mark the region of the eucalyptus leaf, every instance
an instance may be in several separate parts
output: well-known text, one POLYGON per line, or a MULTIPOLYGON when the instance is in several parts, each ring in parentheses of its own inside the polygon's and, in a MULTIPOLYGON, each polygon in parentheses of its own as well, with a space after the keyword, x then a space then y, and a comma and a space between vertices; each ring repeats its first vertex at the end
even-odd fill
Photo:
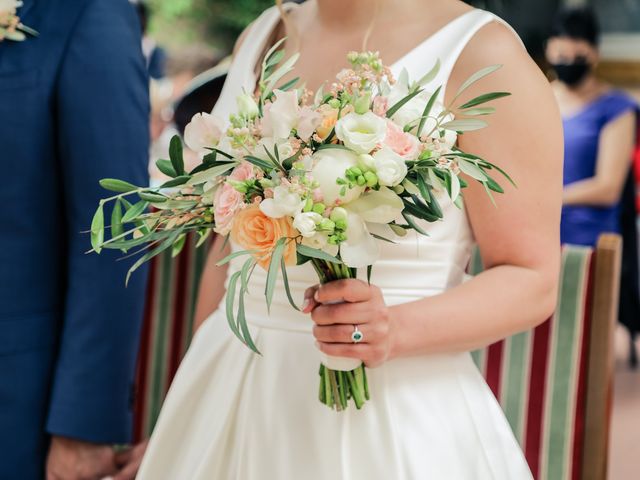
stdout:
POLYGON ((165 196, 156 192, 148 191, 143 191, 138 193, 138 196, 143 200, 154 203, 161 203, 167 201, 168 198, 165 196))
POLYGON ((283 255, 281 258, 281 271, 286 294, 289 302, 292 307, 296 310, 300 311, 300 308, 296 304, 291 293, 289 282, 285 261, 283 255))
POLYGON ((170 160, 162 159, 160 159, 156 161, 156 166, 160 172, 172 178, 176 177, 177 175, 170 160))
POLYGON ((437 59, 435 64, 430 71, 423 76, 418 82, 418 86, 424 86, 433 81, 436 77, 440 71, 441 67, 441 63, 440 59, 437 59))
POLYGON ((457 98, 467 89, 472 85, 483 78, 491 74, 500 69, 503 65, 493 65, 484 68, 475 73, 464 82, 461 86, 457 92, 455 96, 457 98))
POLYGON ((463 159, 458 159, 458 164, 461 171, 467 175, 479 181, 486 181, 488 177, 476 164, 467 160, 463 159))
POLYGON ((124 231, 122 220, 122 216, 123 214, 122 209, 122 205, 119 198, 115 203, 112 211, 111 220, 111 239, 115 238, 121 235, 124 231))
POLYGON ((191 175, 182 175, 175 178, 164 183, 159 187, 162 188, 170 188, 178 186, 183 185, 191 179, 191 175))
POLYGON ((140 188, 128 182, 122 180, 110 178, 106 178, 99 181, 99 184, 105 189, 116 192, 123 193, 127 193, 138 189, 140 188))
POLYGON ((196 248, 198 248, 202 246, 207 240, 210 236, 213 230, 208 228, 203 231, 199 231, 199 236, 198 240, 196 244, 196 248))
POLYGON ((402 215, 405 220, 409 225, 412 229, 425 236, 429 236, 429 235, 417 222, 412 216, 404 212, 403 211, 402 215))
POLYGON ((250 255, 252 255, 258 252, 255 250, 244 250, 240 251, 237 251, 230 254, 225 257, 216 263, 217 266, 222 266, 228 263, 232 260, 241 256, 250 255))
POLYGON ((277 279, 281 259, 283 255, 287 239, 285 238, 280 238, 276 243, 272 252, 268 270, 265 289, 265 296, 268 310, 270 310, 275 290, 275 286, 277 279))
POLYGON ((457 119, 444 123, 441 127, 446 130, 454 131, 459 132, 476 131, 487 127, 488 123, 482 120, 478 119, 457 119))
POLYGON ((245 160, 250 163, 256 166, 266 172, 269 172, 274 169, 274 165, 271 163, 257 157, 251 156, 250 157, 249 155, 244 157, 245 160))
POLYGON ((386 113, 386 118, 390 118, 397 112, 407 103, 415 97, 423 92, 423 89, 419 89, 409 94, 388 109, 386 113))
POLYGON ((423 112, 418 128, 416 135, 419 138, 421 135, 425 125, 428 117, 441 91, 442 87, 438 87, 434 93, 431 96, 423 112))
POLYGON ((461 191, 461 185, 460 180, 457 175, 452 173, 450 176, 451 182, 451 199, 455 202, 459 196, 461 191))
POLYGON ((170 158, 173 168, 177 175, 182 175, 185 173, 184 169, 183 148, 181 139, 178 135, 174 135, 171 140, 169 150, 170 158))
POLYGON ((497 110, 493 107, 479 107, 477 108, 472 108, 464 111, 463 114, 467 116, 484 116, 494 114, 497 110))
POLYGON ((182 232, 182 229, 174 232, 162 242, 154 249, 147 253, 137 260, 134 264, 129 270, 126 276, 125 284, 129 284, 128 283, 132 274, 145 263, 166 250, 172 246, 182 232))
POLYGON ((297 244, 296 248, 298 253, 304 257, 313 258, 339 264, 343 262, 336 257, 329 254, 321 250, 309 247, 301 244, 297 244))
POLYGON ((185 245, 187 236, 183 233, 172 246, 172 250, 171 254, 172 258, 174 258, 180 254, 180 253, 183 249, 185 245))
MULTIPOLYGON (((512 94, 508 92, 493 92, 478 96, 460 106, 459 109, 463 110, 472 108, 497 99, 509 96, 512 94)), ((467 114, 469 112, 464 112, 467 114)))
POLYGON ((101 201, 99 205, 94 214, 91 225, 90 236, 91 245, 93 249, 96 253, 100 253, 102 248, 102 244, 104 239, 104 205, 101 201))
POLYGON ((225 300, 225 306, 226 316, 229 326, 236 337, 245 343, 245 341, 239 330, 235 320, 234 304, 235 302, 237 284, 241 274, 241 272, 239 271, 232 274, 229 279, 225 300))
POLYGON ((213 180, 221 176, 236 166, 239 163, 235 161, 209 168, 208 169, 195 174, 191 178, 187 183, 189 185, 195 185, 208 182, 213 180))
POLYGON ((147 210, 149 204, 146 200, 141 200, 129 208, 127 210, 122 218, 122 223, 127 223, 137 219, 137 217, 147 210))

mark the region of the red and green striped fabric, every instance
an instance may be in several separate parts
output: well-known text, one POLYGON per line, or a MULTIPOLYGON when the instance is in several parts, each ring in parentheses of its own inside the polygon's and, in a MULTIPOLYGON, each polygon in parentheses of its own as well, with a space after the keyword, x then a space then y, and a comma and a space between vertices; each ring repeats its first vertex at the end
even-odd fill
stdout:
MULTIPOLYGON (((559 302, 553 317, 533 330, 518 334, 474 353, 473 357, 500 403, 524 452, 535 478, 547 480, 577 480, 581 478, 586 392, 586 370, 588 359, 593 250, 588 248, 568 246, 563 249, 559 302)), ((477 273, 482 269, 477 255, 471 265, 472 273, 477 273)))
POLYGON ((154 258, 151 262, 146 304, 141 337, 141 341, 136 378, 136 396, 134 414, 134 439, 138 441, 149 436, 158 417, 163 401, 181 360, 188 347, 192 336, 196 297, 200 275, 204 266, 208 249, 204 246, 195 249, 196 239, 192 237, 187 241, 183 250, 176 258, 172 258, 170 250, 154 258))

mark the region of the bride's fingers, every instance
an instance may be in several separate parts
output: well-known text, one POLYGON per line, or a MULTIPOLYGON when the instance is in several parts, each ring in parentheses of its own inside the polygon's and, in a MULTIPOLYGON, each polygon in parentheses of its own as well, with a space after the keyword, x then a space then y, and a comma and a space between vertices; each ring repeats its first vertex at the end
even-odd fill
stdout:
POLYGON ((378 344, 355 344, 333 343, 316 342, 318 349, 324 353, 330 356, 354 358, 363 361, 367 366, 372 367, 379 365, 385 361, 386 353, 384 347, 378 344))
POLYGON ((340 303, 331 305, 321 304, 316 306, 313 310, 311 316, 312 320, 318 325, 350 324, 352 329, 354 324, 360 325, 372 322, 371 307, 365 303, 340 303))
POLYGON ((315 294, 319 287, 319 285, 315 285, 310 287, 305 291, 303 303, 301 309, 302 313, 309 313, 314 310, 314 309, 319 303, 315 299, 315 294))
POLYGON ((362 281, 357 279, 343 279, 320 285, 315 294, 315 300, 320 303, 355 302, 363 302, 372 298, 373 287, 362 281))
MULTIPOLYGON (((313 334, 317 341, 324 343, 334 343, 353 344, 352 335, 354 331, 354 325, 333 325, 325 326, 315 325, 313 329, 313 334)), ((360 343, 374 343, 384 338, 387 334, 385 326, 381 324, 366 324, 357 326, 364 337, 360 343)))

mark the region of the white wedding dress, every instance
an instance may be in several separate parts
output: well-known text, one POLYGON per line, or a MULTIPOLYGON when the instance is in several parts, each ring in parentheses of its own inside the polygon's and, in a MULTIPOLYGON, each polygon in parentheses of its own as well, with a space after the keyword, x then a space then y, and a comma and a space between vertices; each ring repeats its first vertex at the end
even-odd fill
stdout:
MULTIPOLYGON (((406 480, 523 480, 532 478, 523 455, 498 404, 468 353, 437 354, 393 360, 378 368, 368 370, 371 400, 359 411, 352 404, 346 412, 335 412, 318 402, 319 358, 311 331, 311 318, 292 309, 280 284, 269 316, 263 295, 266 272, 256 268, 245 312, 262 357, 253 353, 236 339, 228 327, 223 309, 215 312, 197 333, 169 392, 138 477, 143 480, 406 480)), ((444 221, 426 225, 429 237, 411 233, 395 245, 383 243, 381 260, 374 266, 372 282, 380 287, 389 306, 438 294, 463 282, 473 240, 466 212, 443 200, 444 221)), ((413 79, 423 76, 440 55, 443 66, 436 84, 445 83, 459 54, 472 36, 485 24, 498 19, 485 11, 474 10, 457 19, 413 49, 392 67, 396 75, 405 67, 413 79)), ((224 117, 235 109, 235 98, 242 90, 253 91, 255 83, 254 67, 279 19, 278 11, 269 9, 255 22, 234 61, 215 113, 224 117)), ((318 281, 315 273, 309 265, 291 269, 289 277, 294 297, 302 300, 304 289, 318 281)), ((237 271, 243 261, 231 263, 230 272, 237 271)))

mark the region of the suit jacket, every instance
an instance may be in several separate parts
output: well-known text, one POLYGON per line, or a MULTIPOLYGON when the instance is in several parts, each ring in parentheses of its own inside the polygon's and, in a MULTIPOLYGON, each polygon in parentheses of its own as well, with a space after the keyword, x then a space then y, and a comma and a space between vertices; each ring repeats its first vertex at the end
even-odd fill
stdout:
POLYGON ((127 289, 123 283, 130 261, 116 261, 120 253, 86 254, 90 247, 88 231, 98 200, 109 195, 97 183, 103 177, 122 178, 140 186, 147 184, 148 140, 148 79, 142 54, 138 21, 128 0, 25 0, 18 13, 24 23, 39 31, 39 36, 22 42, 0 41, 0 314, 0 452, 8 461, 0 462, 0 478, 42 478, 41 461, 48 445, 45 432, 96 442, 125 442, 129 439, 131 392, 146 279, 145 271, 135 274, 127 289))

